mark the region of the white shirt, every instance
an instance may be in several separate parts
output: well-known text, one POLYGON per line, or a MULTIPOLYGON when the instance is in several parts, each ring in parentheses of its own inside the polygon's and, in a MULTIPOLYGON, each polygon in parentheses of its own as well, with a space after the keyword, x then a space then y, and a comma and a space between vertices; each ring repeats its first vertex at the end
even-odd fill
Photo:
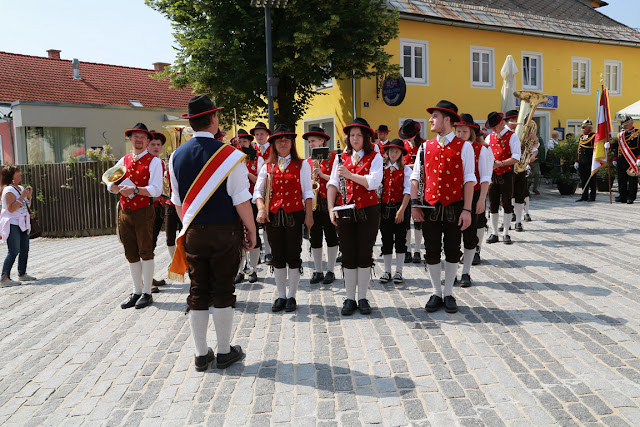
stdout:
MULTIPOLYGON (((405 165, 404 168, 403 194, 410 194, 411 192, 411 179, 412 171, 411 167, 405 165)), ((394 164, 388 164, 383 168, 387 169, 391 167, 392 166, 397 170, 399 169, 397 163, 392 163, 394 164)))
POLYGON ((480 179, 480 183, 487 182, 491 182, 491 179, 493 171, 494 157, 492 152, 489 147, 483 146, 480 151, 478 162, 478 175, 480 179))
MULTIPOLYGON (((303 159, 300 170, 300 179, 303 204, 306 199, 313 199, 314 197, 311 175, 311 168, 308 162, 303 159)), ((264 199, 264 190, 267 173, 267 166, 265 163, 260 169, 254 189, 254 192, 252 200, 254 204, 259 199, 264 199)), ((285 162, 285 168, 288 167, 291 162, 291 156, 289 155, 284 158, 285 162)), ((283 158, 278 155, 278 161, 283 158)), ((277 163, 274 167, 278 167, 277 163)))
MULTIPOLYGON (((461 154, 463 166, 463 183, 471 182, 476 183, 475 170, 475 159, 473 147, 469 141, 465 141, 461 151, 461 154)), ((420 171, 422 167, 422 157, 419 150, 418 152, 411 177, 411 180, 420 181, 420 171)), ((451 132, 445 136, 446 139, 445 146, 451 142, 456 135, 452 132, 451 132)), ((424 150, 426 142, 422 143, 422 150, 424 150)))
MULTIPOLYGON (((366 178, 368 186, 365 188, 369 191, 377 190, 380 186, 383 178, 383 160, 378 151, 373 160, 368 174, 363 176, 366 178)), ((340 189, 338 169, 339 165, 339 155, 335 156, 335 157, 330 178, 326 186, 333 185, 336 189, 340 189)), ((360 160, 365 156, 363 149, 357 152, 360 160)), ((350 157, 353 164, 355 151, 350 157)))
POLYGON ((551 150, 557 145, 560 143, 556 140, 552 138, 547 142, 546 147, 547 152, 551 150))
MULTIPOLYGON (((150 163, 149 168, 150 176, 148 186, 138 188, 146 188, 150 197, 160 197, 162 193, 163 181, 163 173, 162 162, 159 158, 154 156, 150 163)), ((116 164, 116 166, 120 166, 124 165, 124 156, 116 164)), ((141 158, 149 152, 145 150, 136 157, 139 159, 141 158)), ((110 183, 106 185, 110 193, 114 183, 110 183)))
MULTIPOLYGON (((251 194, 249 188, 248 170, 243 162, 233 168, 227 178, 226 188, 227 194, 231 197, 233 205, 236 206, 246 201, 251 199, 251 194)), ((169 170, 172 192, 171 202, 177 206, 182 206, 182 201, 180 197, 178 182, 174 172, 174 168, 173 164, 174 156, 171 155, 169 165, 169 170)), ((209 132, 198 131, 193 133, 193 137, 200 137, 214 139, 214 135, 209 132)))
POLYGON ((18 185, 19 191, 15 189, 12 185, 7 185, 2 191, 2 207, 1 216, 9 219, 8 223, 12 225, 16 225, 20 226, 22 231, 25 231, 29 228, 26 220, 29 216, 28 207, 30 204, 29 199, 25 198, 21 203, 20 207, 11 213, 8 209, 9 204, 6 199, 7 194, 10 193, 14 194, 16 202, 19 198, 24 190, 24 186, 18 185))

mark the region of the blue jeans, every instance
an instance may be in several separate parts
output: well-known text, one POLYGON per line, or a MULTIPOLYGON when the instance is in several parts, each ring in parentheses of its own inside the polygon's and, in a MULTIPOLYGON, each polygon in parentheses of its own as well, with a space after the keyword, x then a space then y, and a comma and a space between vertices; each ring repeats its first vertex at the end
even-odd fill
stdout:
POLYGON ((10 227, 10 233, 7 239, 8 252, 3 265, 2 274, 1 278, 10 277, 10 272, 17 256, 19 255, 18 262, 18 275, 22 276, 26 274, 29 248, 29 231, 21 231, 20 227, 12 224, 10 227))

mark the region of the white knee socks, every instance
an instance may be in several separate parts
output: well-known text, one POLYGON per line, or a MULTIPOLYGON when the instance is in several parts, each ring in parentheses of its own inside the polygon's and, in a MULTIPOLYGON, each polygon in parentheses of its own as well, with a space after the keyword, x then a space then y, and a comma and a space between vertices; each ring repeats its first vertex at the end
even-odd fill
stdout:
POLYGON ((463 258, 463 263, 462 274, 469 274, 475 252, 475 248, 471 249, 466 249, 466 248, 462 250, 464 251, 463 258))
POLYGON ((429 274, 432 284, 433 290, 433 294, 442 297, 441 276, 441 263, 439 262, 436 264, 428 264, 428 270, 429 274))
POLYGON ((478 248, 481 248, 484 238, 485 232, 485 228, 483 227, 478 229, 477 228, 478 243, 478 248))
POLYGON ((288 268, 288 281, 287 279, 288 287, 288 298, 295 298, 297 291, 300 279, 300 268, 288 268))
POLYGON ((452 295, 452 292, 455 278, 457 273, 458 263, 451 263, 445 261, 445 286, 444 293, 443 297, 452 295))
POLYGON ((143 289, 143 293, 147 294, 151 294, 151 289, 153 280, 154 268, 154 260, 153 259, 149 260, 141 260, 142 266, 143 289))
POLYGON ((322 261, 323 249, 322 247, 320 248, 311 248, 312 256, 314 262, 314 266, 315 272, 322 272, 322 261))
POLYGON ((525 198, 524 209, 524 213, 528 215, 529 213, 530 197, 528 196, 526 197, 525 198))
POLYGON ((142 291, 142 265, 140 261, 133 263, 129 263, 130 271, 132 277, 133 287, 133 293, 137 295, 141 295, 142 291))
POLYGON ((337 246, 327 247, 327 272, 333 272, 335 265, 339 247, 337 246))
POLYGON ((518 203, 517 202, 514 206, 514 210, 516 215, 516 223, 521 223, 523 218, 523 216, 524 204, 518 203))
POLYGON ((343 268, 344 277, 346 294, 347 299, 355 300, 356 289, 357 281, 357 269, 351 269, 343 268))
POLYGON ((259 248, 255 248, 250 250, 249 255, 249 260, 251 267, 256 268, 260 257, 260 253, 261 249, 259 248))
POLYGON ((396 273, 398 273, 402 274, 403 270, 404 261, 405 255, 404 253, 396 253, 396 273))
POLYGON ((207 336, 208 326, 208 319, 209 310, 189 310, 189 320, 191 332, 194 341, 195 349, 195 356, 204 356, 208 354, 207 336))
POLYGON ((504 213, 503 216, 504 236, 510 235, 509 234, 510 220, 512 216, 512 213, 504 213))
POLYGON ((170 262, 171 262, 174 256, 176 248, 175 244, 174 246, 167 246, 167 247, 169 254, 170 258, 170 262))
POLYGON ((407 250, 410 254, 412 251, 412 230, 413 229, 409 228, 406 233, 406 240, 407 250))
POLYGON ((270 254, 271 254, 271 247, 268 238, 266 230, 264 230, 263 233, 262 241, 263 243, 265 254, 265 255, 270 254))
POLYGON ((367 292, 369 287, 370 279, 370 267, 362 268, 359 267, 357 270, 357 280, 358 296, 358 300, 363 299, 367 299, 367 292))
POLYGON ((275 268, 274 270, 275 282, 277 290, 277 298, 286 298, 286 290, 287 272, 287 268, 275 268))
POLYGON ((498 226, 499 220, 499 213, 491 213, 490 215, 492 230, 492 234, 496 235, 497 237, 499 234, 499 230, 498 232, 499 224, 498 226))
POLYGON ((228 354, 230 351, 230 342, 233 324, 233 307, 217 308, 213 307, 212 317, 215 329, 217 340, 217 352, 220 354, 228 354))
POLYGON ((383 254, 384 264, 384 271, 390 273, 391 273, 392 263, 393 254, 386 254, 384 256, 383 254))
POLYGON ((419 252, 421 251, 422 237, 422 230, 420 229, 414 229, 414 254, 415 252, 419 252))

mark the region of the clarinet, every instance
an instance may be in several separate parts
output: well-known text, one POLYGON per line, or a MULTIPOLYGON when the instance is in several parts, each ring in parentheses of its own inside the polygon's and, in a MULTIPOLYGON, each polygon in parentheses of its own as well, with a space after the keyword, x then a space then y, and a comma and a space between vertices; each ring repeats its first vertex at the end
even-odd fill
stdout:
POLYGON ((420 178, 418 190, 418 200, 419 198, 421 204, 423 204, 424 197, 425 175, 424 169, 425 165, 423 163, 424 158, 423 151, 423 147, 422 145, 418 153, 418 156, 420 156, 421 163, 420 172, 420 178))
MULTIPOLYGON (((341 174, 339 180, 340 185, 340 189, 339 190, 342 197, 343 203, 344 204, 346 204, 347 196, 346 184, 346 180, 341 174)), ((339 166, 343 164, 342 154, 338 154, 338 164, 339 166)))

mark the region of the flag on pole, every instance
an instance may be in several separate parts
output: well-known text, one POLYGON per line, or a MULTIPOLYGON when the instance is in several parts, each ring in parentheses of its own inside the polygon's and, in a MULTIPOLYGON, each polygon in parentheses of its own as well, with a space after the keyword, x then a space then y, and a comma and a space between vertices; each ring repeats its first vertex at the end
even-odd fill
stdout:
POLYGON ((609 109, 608 89, 604 88, 601 92, 598 110, 596 133, 594 141, 594 148, 592 160, 591 175, 593 176, 600 167, 604 166, 607 162, 607 151, 604 146, 606 142, 608 142, 612 126, 609 109))

